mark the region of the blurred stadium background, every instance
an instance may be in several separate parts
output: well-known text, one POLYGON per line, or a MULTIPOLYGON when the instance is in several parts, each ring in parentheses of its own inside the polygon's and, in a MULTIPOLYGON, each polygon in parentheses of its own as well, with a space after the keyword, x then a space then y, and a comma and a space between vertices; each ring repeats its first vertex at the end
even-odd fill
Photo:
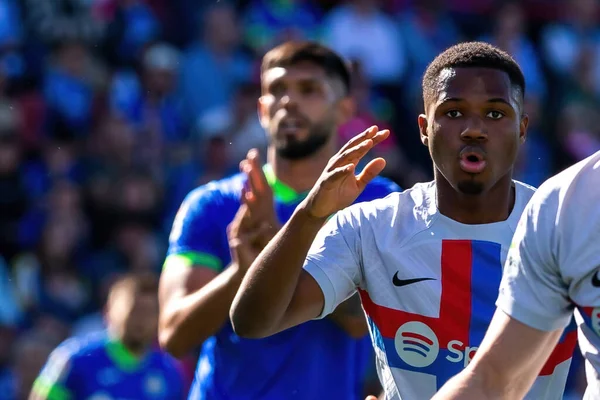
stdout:
MULTIPOLYGON (((389 160, 385 174, 404 187, 433 176, 427 151, 419 142, 416 118, 422 107, 420 100, 421 76, 428 62, 441 50, 461 40, 482 39, 508 50, 522 66, 527 80, 527 107, 530 117, 529 139, 521 155, 516 177, 535 186, 560 169, 600 149, 600 52, 599 1, 591 0, 237 0, 0 0, 0 399, 25 399, 34 379, 52 349, 65 338, 103 329, 101 308, 109 285, 120 272, 131 271, 160 271, 172 218, 185 194, 194 187, 237 171, 237 164, 250 147, 265 148, 266 142, 255 111, 260 56, 273 45, 294 37, 324 41, 353 62, 354 93, 360 105, 356 117, 339 131, 341 141, 375 123, 392 128, 393 137, 377 151, 389 160)), ((576 360, 570 388, 573 398, 580 398, 582 377, 576 360)), ((193 355, 181 363, 189 381, 196 363, 193 355)))

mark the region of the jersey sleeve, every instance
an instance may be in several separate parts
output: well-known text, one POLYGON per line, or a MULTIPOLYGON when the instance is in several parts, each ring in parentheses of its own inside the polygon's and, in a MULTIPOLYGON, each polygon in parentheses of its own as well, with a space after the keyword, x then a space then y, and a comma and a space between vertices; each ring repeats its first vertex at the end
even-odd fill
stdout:
POLYGON ((568 295, 568 286, 563 279, 558 258, 559 234, 557 225, 559 209, 559 197, 558 190, 548 190, 542 186, 532 198, 521 217, 509 251, 497 302, 497 306, 511 317, 527 325, 540 330, 549 331, 566 327, 571 318, 573 307, 568 295))
POLYGON ((220 244, 221 230, 217 218, 218 214, 216 210, 222 201, 219 190, 202 187, 191 192, 184 200, 178 211, 174 220, 169 238, 169 246, 165 263, 163 268, 168 268, 177 265, 191 266, 196 265, 201 265, 219 272, 224 268, 218 251, 220 244))
POLYGON ((45 365, 34 383, 32 390, 41 398, 49 400, 67 400, 76 399, 78 394, 76 388, 77 383, 79 379, 77 375, 77 370, 73 365, 75 361, 71 347, 67 344, 63 344, 54 350, 49 357, 45 365))
POLYGON ((357 287, 361 286, 362 278, 360 255, 358 224, 351 211, 353 207, 336 213, 319 232, 312 244, 303 267, 318 283, 324 295, 324 307, 321 314, 318 318, 322 318, 333 312, 336 307, 356 292, 357 287))

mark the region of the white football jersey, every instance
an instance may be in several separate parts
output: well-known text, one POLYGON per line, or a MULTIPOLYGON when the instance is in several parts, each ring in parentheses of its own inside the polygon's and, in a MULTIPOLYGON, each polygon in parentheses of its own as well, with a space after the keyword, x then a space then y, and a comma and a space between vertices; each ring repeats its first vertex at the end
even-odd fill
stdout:
POLYGON ((600 399, 600 224, 600 151, 546 181, 535 194, 523 215, 516 231, 509 255, 497 303, 498 307, 515 319, 537 329, 548 331, 566 327, 574 311, 580 334, 579 341, 582 352, 586 360, 586 371, 588 383, 585 399, 600 399))
MULTIPOLYGON (((322 289, 325 301, 322 317, 330 313, 341 303, 358 290, 369 323, 371 336, 377 359, 378 373, 388 400, 429 400, 443 384, 468 364, 482 340, 494 312, 505 259, 521 213, 534 192, 533 188, 515 181, 516 195, 514 208, 507 221, 477 225, 462 224, 443 215, 437 209, 435 182, 418 184, 406 191, 389 195, 385 198, 354 205, 336 214, 318 234, 309 252, 304 267, 316 280, 322 289)), ((577 331, 573 329, 563 337, 552 358, 545 367, 529 395, 529 399, 562 399, 577 331)))

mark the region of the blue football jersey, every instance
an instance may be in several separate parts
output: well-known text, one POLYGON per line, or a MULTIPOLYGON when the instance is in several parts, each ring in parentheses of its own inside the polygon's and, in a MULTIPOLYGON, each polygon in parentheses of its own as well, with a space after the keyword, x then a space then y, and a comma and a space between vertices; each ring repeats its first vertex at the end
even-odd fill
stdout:
MULTIPOLYGON (((196 400, 247 400, 313 399, 322 398, 351 400, 359 398, 360 386, 373 353, 368 337, 356 341, 329 319, 308 322, 264 339, 256 340, 243 339, 235 334, 229 322, 214 336, 205 341, 202 347, 193 385, 189 398, 196 400)), ((226 229, 239 209, 241 192, 246 179, 243 173, 225 179, 209 183, 192 191, 185 199, 174 221, 165 268, 169 268, 170 262, 185 261, 189 264, 203 265, 220 273, 231 261, 226 229)), ((265 175, 274 192, 276 213, 282 223, 288 220, 307 193, 296 193, 292 188, 277 180, 272 170, 266 165, 265 175)), ((356 202, 361 202, 383 197, 400 189, 396 184, 384 178, 376 177, 366 188, 356 202)))
POLYGON ((72 338, 65 341, 53 351, 34 384, 34 391, 43 397, 52 400, 88 399, 93 400, 169 400, 185 398, 183 377, 174 359, 167 354, 157 350, 151 350, 141 360, 131 354, 119 341, 113 340, 104 335, 91 335, 84 338, 72 338))

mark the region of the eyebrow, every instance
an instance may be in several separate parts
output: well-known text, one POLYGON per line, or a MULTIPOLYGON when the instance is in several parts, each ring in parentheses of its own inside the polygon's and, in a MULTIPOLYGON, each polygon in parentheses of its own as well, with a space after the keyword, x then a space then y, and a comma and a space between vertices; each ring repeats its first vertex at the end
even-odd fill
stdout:
MULTIPOLYGON (((496 97, 498 98, 492 98, 487 100, 486 103, 501 103, 506 105, 512 107, 511 103, 506 100, 507 99, 496 97)), ((460 102, 465 100, 461 98, 452 97, 448 97, 448 98, 443 99, 440 104, 448 103, 449 102, 460 102)))
MULTIPOLYGON (((296 79, 297 83, 304 84, 312 84, 321 83, 325 80, 324 79, 313 77, 304 77, 296 79)), ((283 75, 272 80, 269 84, 270 85, 274 84, 279 83, 286 80, 286 79, 283 75)))

